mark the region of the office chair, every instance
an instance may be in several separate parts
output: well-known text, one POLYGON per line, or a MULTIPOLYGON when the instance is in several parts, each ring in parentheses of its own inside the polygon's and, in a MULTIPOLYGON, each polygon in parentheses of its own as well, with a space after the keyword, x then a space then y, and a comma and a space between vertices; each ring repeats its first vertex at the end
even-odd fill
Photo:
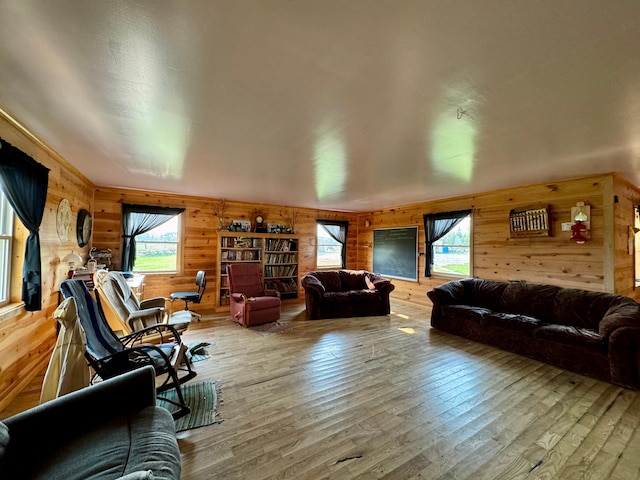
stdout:
POLYGON ((190 309, 189 308, 189 302, 196 304, 200 304, 203 295, 206 287, 206 271, 201 270, 197 273, 195 282, 198 288, 197 291, 183 292, 176 292, 171 294, 170 297, 171 301, 180 300, 185 302, 185 306, 184 311, 189 311, 191 315, 195 317, 200 321, 202 315, 190 309))

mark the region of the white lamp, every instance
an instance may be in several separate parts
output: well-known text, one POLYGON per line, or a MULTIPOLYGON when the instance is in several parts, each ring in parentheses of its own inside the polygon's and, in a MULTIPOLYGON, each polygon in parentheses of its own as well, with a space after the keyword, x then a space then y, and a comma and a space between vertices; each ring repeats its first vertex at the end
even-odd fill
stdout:
POLYGON ((71 253, 65 256, 61 261, 68 263, 68 278, 73 278, 74 274, 77 267, 82 265, 83 261, 82 257, 75 252, 71 252, 71 253))

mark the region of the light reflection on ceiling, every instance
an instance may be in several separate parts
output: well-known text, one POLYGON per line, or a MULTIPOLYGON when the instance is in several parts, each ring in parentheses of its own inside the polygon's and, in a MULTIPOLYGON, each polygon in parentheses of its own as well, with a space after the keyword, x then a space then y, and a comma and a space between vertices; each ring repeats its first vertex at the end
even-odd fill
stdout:
POLYGON ((263 0, 195 2, 190 0, 113 0, 102 2, 19 0, 0 2, 0 107, 99 186, 109 186, 289 206, 351 211, 369 211, 436 199, 614 171, 640 186, 640 47, 640 1, 566 0, 559 2, 517 2, 464 0, 454 2, 375 0, 263 0))

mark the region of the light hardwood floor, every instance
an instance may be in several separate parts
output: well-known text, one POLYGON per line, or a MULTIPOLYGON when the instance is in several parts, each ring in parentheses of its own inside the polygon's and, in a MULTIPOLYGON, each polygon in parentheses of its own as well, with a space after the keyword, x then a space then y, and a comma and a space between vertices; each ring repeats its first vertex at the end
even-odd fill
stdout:
MULTIPOLYGON (((183 479, 388 479, 519 479, 635 479, 640 478, 640 394, 429 328, 429 309, 395 301, 390 316, 306 321, 303 305, 285 306, 282 319, 294 323, 292 331, 263 337, 236 324, 224 316, 208 317, 192 326, 185 335, 189 343, 212 341, 211 358, 194 364, 199 376, 194 381, 215 380, 220 383, 223 402, 219 409, 221 423, 178 434, 183 464, 183 479)), ((10 410, 25 408, 37 395, 37 387, 30 387, 11 406, 10 410)))

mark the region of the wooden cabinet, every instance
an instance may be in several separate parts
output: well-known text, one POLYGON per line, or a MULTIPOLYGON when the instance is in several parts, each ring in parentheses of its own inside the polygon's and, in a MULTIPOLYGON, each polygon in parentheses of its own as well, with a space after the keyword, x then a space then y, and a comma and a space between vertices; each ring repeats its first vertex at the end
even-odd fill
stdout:
POLYGON ((260 264, 265 288, 279 290, 282 299, 298 298, 298 239, 295 235, 233 232, 218 232, 218 257, 216 306, 229 306, 229 285, 226 271, 229 264, 238 263, 254 262, 260 264))

